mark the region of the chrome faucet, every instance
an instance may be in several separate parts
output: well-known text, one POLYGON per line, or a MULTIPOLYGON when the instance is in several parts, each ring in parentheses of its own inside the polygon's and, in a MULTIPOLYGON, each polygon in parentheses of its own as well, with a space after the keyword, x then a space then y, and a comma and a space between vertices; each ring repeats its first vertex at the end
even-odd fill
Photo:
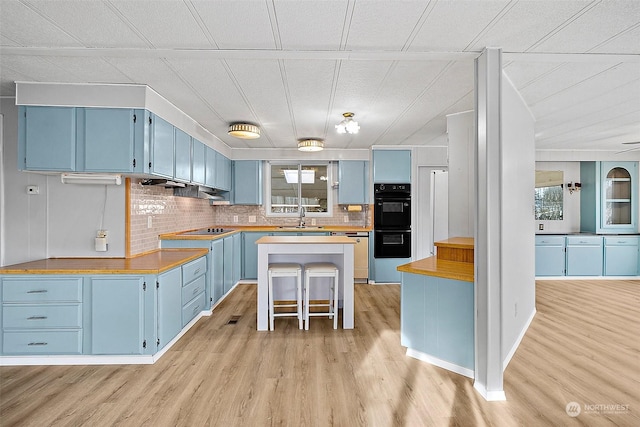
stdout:
POLYGON ((300 206, 300 216, 299 227, 304 227, 305 225, 305 219, 304 221, 305 213, 305 208, 302 206, 300 206))

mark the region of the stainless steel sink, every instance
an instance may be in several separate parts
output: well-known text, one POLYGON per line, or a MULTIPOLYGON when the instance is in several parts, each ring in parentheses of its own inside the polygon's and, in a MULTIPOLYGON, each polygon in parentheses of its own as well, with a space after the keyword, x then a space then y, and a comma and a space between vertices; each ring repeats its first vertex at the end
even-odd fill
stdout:
POLYGON ((287 230, 307 230, 322 229, 325 227, 321 226, 279 226, 278 229, 287 230))

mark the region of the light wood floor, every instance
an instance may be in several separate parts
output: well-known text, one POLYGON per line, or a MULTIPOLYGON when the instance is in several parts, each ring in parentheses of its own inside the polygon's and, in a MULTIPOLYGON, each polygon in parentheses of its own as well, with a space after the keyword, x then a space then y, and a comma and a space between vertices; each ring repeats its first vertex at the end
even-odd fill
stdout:
POLYGON ((471 380, 405 356, 405 349, 399 345, 399 285, 356 285, 356 329, 333 331, 329 319, 313 318, 309 331, 299 331, 295 319, 277 319, 275 332, 255 331, 256 306, 256 286, 240 284, 209 318, 202 318, 177 344, 154 365, 134 366, 0 367, 0 425, 129 426, 267 426, 276 425, 299 426, 528 426, 601 425, 640 426, 640 281, 542 281, 537 283, 537 315, 505 373, 506 402, 485 402, 473 389, 471 380), (569 417, 564 409, 572 400, 580 404, 583 412, 576 418, 569 417), (226 324, 233 315, 241 315, 236 324, 226 324), (619 405, 615 411, 601 405, 619 405))

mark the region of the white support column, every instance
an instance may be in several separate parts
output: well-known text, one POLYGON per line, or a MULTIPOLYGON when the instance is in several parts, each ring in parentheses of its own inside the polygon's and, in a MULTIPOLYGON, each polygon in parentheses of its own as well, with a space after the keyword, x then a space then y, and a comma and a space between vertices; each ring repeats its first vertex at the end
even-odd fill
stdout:
POLYGON ((501 184, 501 80, 502 76, 501 49, 488 48, 475 60, 476 116, 477 136, 475 154, 475 195, 475 306, 476 310, 475 329, 475 378, 474 387, 487 400, 505 400, 503 381, 501 321, 502 312, 501 301, 502 284, 501 271, 501 207, 502 203, 501 184))

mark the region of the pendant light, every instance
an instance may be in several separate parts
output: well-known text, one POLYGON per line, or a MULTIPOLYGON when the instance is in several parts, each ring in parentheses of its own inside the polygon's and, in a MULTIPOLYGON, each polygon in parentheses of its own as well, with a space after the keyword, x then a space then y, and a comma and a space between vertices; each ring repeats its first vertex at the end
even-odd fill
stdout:
POLYGON ((342 114, 344 118, 339 124, 335 125, 338 133, 343 134, 347 133, 350 134, 358 134, 360 127, 357 122, 353 119, 355 113, 347 112, 342 114))

